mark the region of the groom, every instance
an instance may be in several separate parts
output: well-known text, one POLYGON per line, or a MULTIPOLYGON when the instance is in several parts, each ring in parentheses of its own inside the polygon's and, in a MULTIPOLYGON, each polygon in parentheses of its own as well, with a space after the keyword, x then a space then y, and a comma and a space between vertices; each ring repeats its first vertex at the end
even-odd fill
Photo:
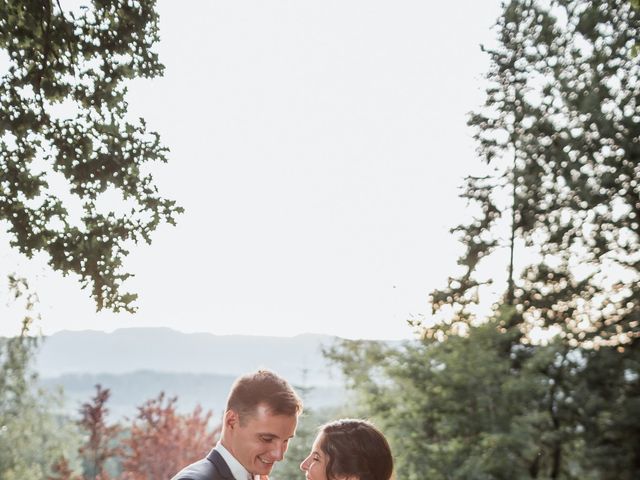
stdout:
POLYGON ((188 466, 178 473, 172 480, 249 480, 266 479, 272 469, 274 463, 283 459, 290 439, 294 436, 297 424, 297 419, 302 410, 302 402, 288 382, 272 372, 265 370, 259 371, 239 377, 232 386, 223 419, 221 439, 206 458, 188 466))

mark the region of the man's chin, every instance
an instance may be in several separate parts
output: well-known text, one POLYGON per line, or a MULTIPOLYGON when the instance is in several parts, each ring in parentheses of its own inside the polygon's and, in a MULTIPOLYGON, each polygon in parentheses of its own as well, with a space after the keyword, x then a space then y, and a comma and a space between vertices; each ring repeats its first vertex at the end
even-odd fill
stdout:
POLYGON ((258 458, 254 464, 256 466, 256 470, 255 474, 260 475, 269 475, 271 472, 275 464, 273 463, 267 463, 263 462, 259 459, 258 458))

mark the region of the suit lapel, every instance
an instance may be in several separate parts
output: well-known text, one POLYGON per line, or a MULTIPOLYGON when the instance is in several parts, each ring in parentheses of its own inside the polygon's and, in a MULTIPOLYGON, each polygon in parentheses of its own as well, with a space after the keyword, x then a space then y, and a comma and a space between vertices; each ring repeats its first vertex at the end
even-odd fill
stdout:
POLYGON ((221 477, 225 479, 231 480, 235 480, 227 464, 224 460, 220 453, 213 448, 206 459, 213 463, 221 477))

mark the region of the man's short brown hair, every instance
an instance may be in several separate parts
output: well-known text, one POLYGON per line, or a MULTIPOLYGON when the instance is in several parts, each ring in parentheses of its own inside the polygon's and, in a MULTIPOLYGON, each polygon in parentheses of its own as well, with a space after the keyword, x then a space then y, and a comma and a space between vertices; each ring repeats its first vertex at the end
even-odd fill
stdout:
POLYGON ((226 410, 233 410, 239 415, 241 420, 254 414, 260 404, 266 405, 270 412, 275 415, 298 416, 302 411, 302 402, 289 383, 278 375, 268 370, 259 370, 256 372, 243 375, 234 382, 227 401, 226 410))

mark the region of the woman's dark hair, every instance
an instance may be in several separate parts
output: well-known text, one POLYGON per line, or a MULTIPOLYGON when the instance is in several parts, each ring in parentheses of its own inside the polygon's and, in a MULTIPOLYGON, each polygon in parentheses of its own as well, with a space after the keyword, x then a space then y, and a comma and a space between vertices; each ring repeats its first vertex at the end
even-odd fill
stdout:
POLYGON ((393 469, 393 460, 389 445, 383 434, 369 421, 355 419, 341 419, 327 424, 321 427, 319 431, 323 434, 320 446, 321 450, 327 455, 326 475, 329 480, 352 476, 362 480, 390 480, 393 469))

